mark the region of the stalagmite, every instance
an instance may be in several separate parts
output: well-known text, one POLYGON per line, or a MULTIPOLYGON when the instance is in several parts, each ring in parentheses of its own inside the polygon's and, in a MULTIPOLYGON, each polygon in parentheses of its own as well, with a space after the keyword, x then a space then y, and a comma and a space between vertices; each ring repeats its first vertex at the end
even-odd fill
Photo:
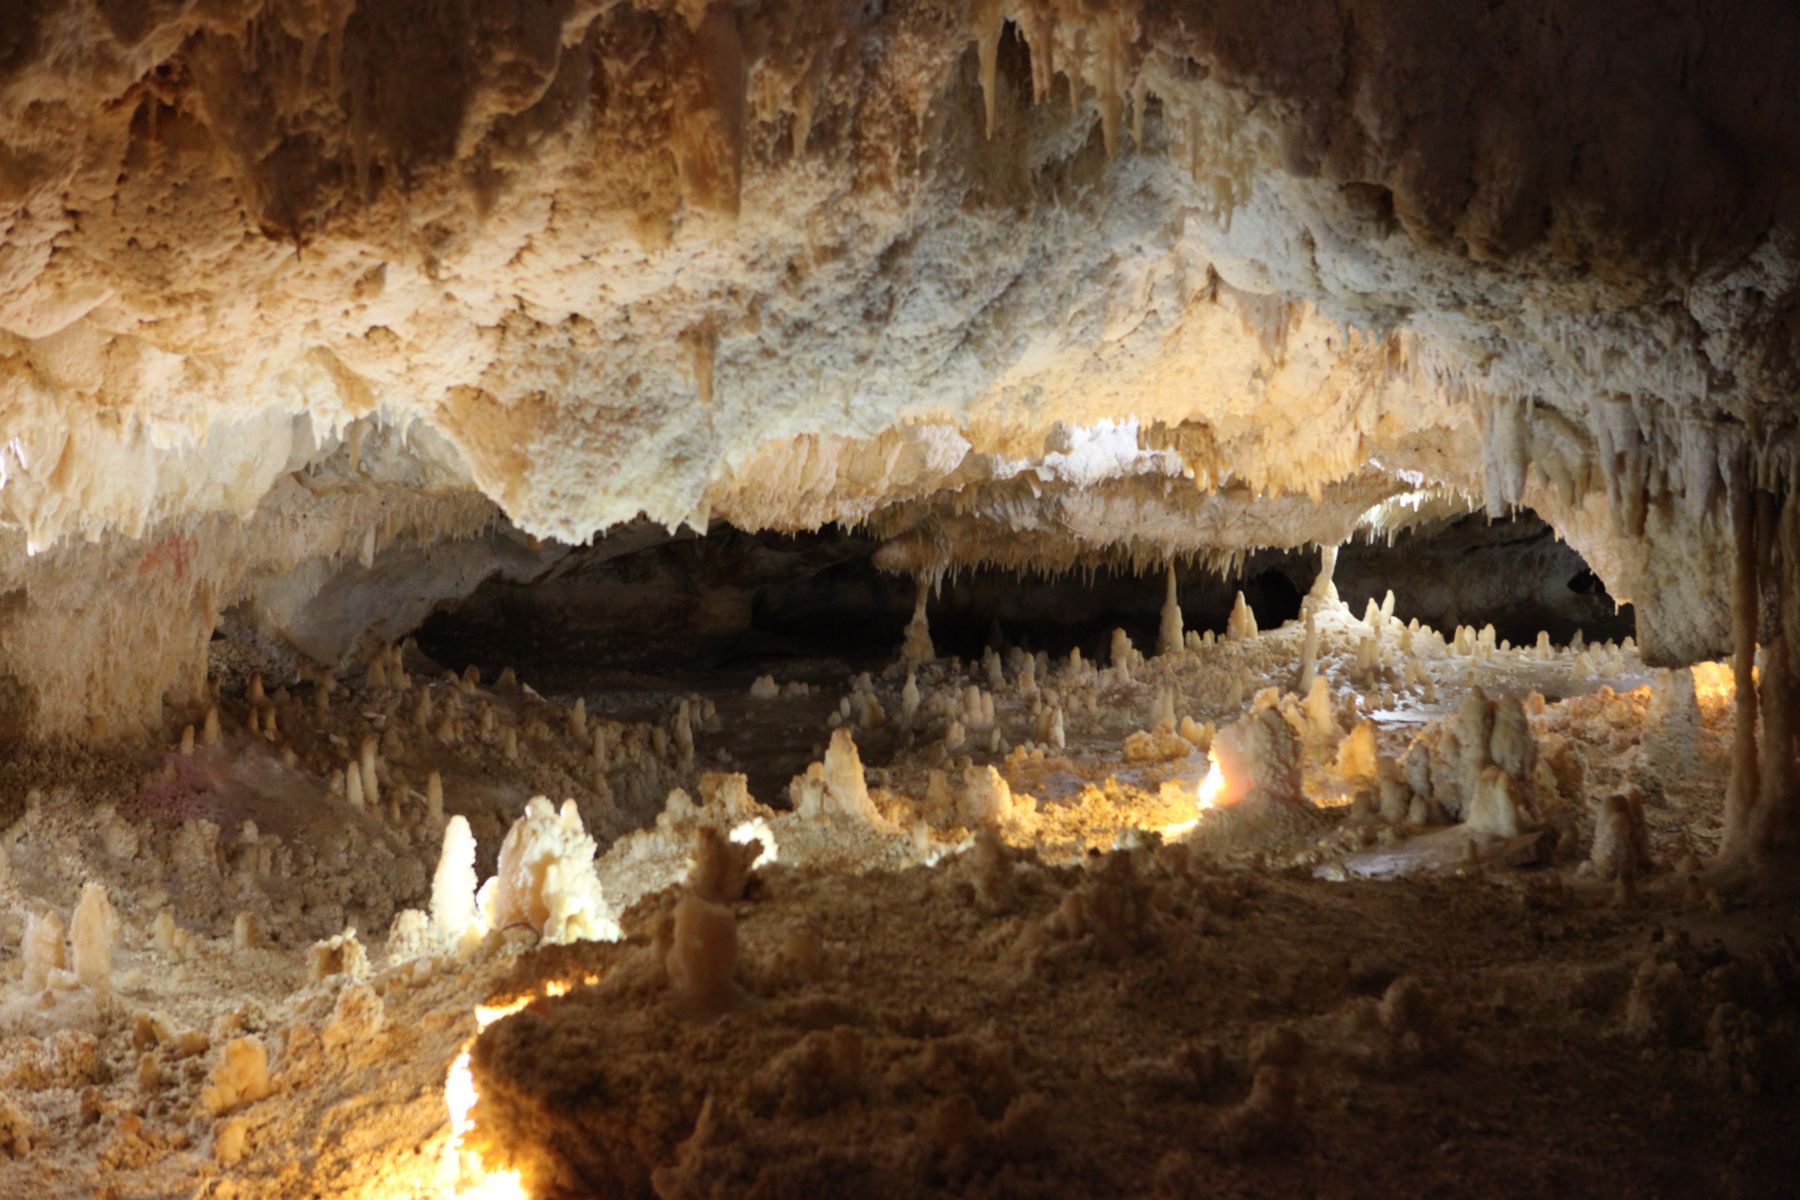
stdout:
POLYGON ((569 732, 572 738, 581 743, 586 743, 589 737, 585 698, 578 697, 567 718, 569 732))
POLYGON ((1341 602, 1334 580, 1335 571, 1340 547, 1336 545, 1320 546, 1320 566, 1308 594, 1308 599, 1314 603, 1307 605, 1308 610, 1321 606, 1335 606, 1341 602))
POLYGON ((1412 790, 1404 772, 1403 765, 1387 757, 1378 760, 1376 787, 1376 794, 1378 813, 1382 820, 1391 825, 1400 825, 1408 819, 1413 798, 1412 790))
POLYGON ((23 968, 22 985, 28 991, 37 991, 46 987, 56 974, 66 969, 66 963, 63 921, 54 912, 32 914, 27 920, 20 950, 23 968))
POLYGON ((1296 693, 1305 697, 1312 690, 1316 677, 1319 642, 1319 634, 1315 614, 1309 608, 1304 615, 1304 632, 1300 665, 1295 687, 1296 693))
POLYGON ((906 665, 915 667, 935 661, 935 651, 930 634, 926 608, 929 588, 925 579, 921 577, 915 581, 915 602, 913 614, 906 628, 900 657, 906 665))
POLYGON ((1121 684, 1131 682, 1133 667, 1142 659, 1132 644, 1129 636, 1123 628, 1115 628, 1111 636, 1109 664, 1121 684))
POLYGON ((675 906, 668 950, 663 961, 670 986, 683 1007, 697 1015, 713 1015, 731 1006, 739 992, 735 979, 738 957, 736 918, 730 908, 687 893, 675 906))
POLYGON ((1516 695, 1505 693, 1493 705, 1493 722, 1489 745, 1489 759, 1522 786, 1531 779, 1535 766, 1536 748, 1522 703, 1516 695))
POLYGON ((983 730, 991 728, 995 721, 995 709, 992 693, 983 693, 977 684, 969 684, 962 695, 961 719, 964 726, 971 730, 983 730))
POLYGON ((118 932, 119 920, 103 886, 92 881, 84 884, 70 924, 71 963, 77 981, 83 986, 102 994, 110 991, 113 942, 118 932))
POLYGON ((427 776, 426 796, 428 828, 435 829, 444 823, 444 794, 441 774, 434 769, 427 776))
POLYGON ((224 1045, 219 1058, 200 1092, 200 1103, 203 1110, 213 1116, 220 1116, 267 1097, 270 1092, 268 1053, 264 1043, 256 1036, 243 1036, 231 1040, 224 1045))
POLYGON ((209 747, 219 745, 221 734, 219 715, 216 707, 209 707, 206 712, 203 723, 202 744, 209 747))
MULTIPOLYGON (((885 829, 887 825, 869 795, 859 752, 849 728, 840 728, 834 732, 823 761, 812 763, 803 774, 795 777, 790 784, 790 796, 796 813, 812 819, 840 817, 885 829)), ((961 730, 953 722, 952 730, 961 730)))
POLYGON ((1148 728, 1155 730, 1166 728, 1170 730, 1175 729, 1177 723, 1175 690, 1171 687, 1162 687, 1157 690, 1151 711, 1148 728))
POLYGON ((367 805, 362 780, 362 772, 356 762, 349 762, 344 772, 344 792, 347 803, 354 809, 361 810, 367 805))
POLYGON ((1649 847, 1641 797, 1633 793, 1610 795, 1602 804, 1596 818, 1590 858, 1597 876, 1602 880, 1631 879, 1641 875, 1650 865, 1649 847))
POLYGON ((1005 780, 993 766, 969 767, 960 799, 958 817, 961 822, 971 827, 997 824, 1012 820, 1015 814, 1014 795, 1005 780))
POLYGON ((1158 648, 1158 655, 1175 654, 1183 649, 1183 619, 1177 596, 1177 580, 1173 565, 1167 568, 1166 594, 1161 613, 1158 648))
POLYGON ((193 950, 193 938, 191 934, 177 925, 171 913, 165 909, 157 913, 151 924, 152 945, 163 956, 178 961, 188 958, 193 950))
POLYGON ((1484 768, 1475 786, 1465 817, 1465 826, 1472 831, 1510 838, 1518 835, 1523 827, 1518 795, 1518 786, 1513 777, 1497 766, 1484 768))
POLYGON ((840 730, 833 735, 824 760, 824 780, 829 793, 843 813, 876 818, 874 807, 869 797, 860 756, 854 740, 848 730, 840 730))
POLYGON ((1230 640, 1237 641, 1256 637, 1259 631, 1254 613, 1246 602, 1243 592, 1239 591, 1236 595, 1232 611, 1228 619, 1227 636, 1230 640))
POLYGON ((361 745, 359 767, 361 778, 363 802, 370 808, 377 808, 380 802, 380 785, 378 776, 377 741, 373 736, 365 737, 361 745))
POLYGON ((1323 677, 1315 677, 1311 687, 1302 699, 1302 710, 1308 731, 1309 739, 1330 744, 1340 735, 1341 731, 1332 707, 1330 691, 1323 677))
POLYGON ((763 700, 773 700, 779 697, 780 689, 771 675, 765 674, 756 677, 750 688, 749 693, 752 698, 763 700))
POLYGON ((1177 729, 1178 735, 1197 749, 1204 751, 1209 750, 1216 731, 1213 722, 1201 723, 1195 722, 1191 717, 1183 716, 1177 729))
POLYGON ((432 882, 430 912, 432 932, 440 944, 457 953, 466 953, 479 943, 485 931, 477 904, 476 842, 466 818, 456 814, 445 824, 439 861, 432 882))
MULTIPOLYGON (((594 866, 595 843, 586 831, 574 802, 566 799, 559 810, 541 795, 528 802, 524 815, 513 824, 501 846, 495 876, 482 886, 478 897, 483 918, 489 928, 501 930, 518 925, 532 929, 545 942, 555 944, 584 940, 617 940, 620 934, 617 916, 606 899, 594 866)), ((446 831, 446 850, 451 845, 446 831)))
MULTIPOLYGON (((691 720, 684 709, 677 714, 674 729, 673 744, 676 751, 676 764, 681 771, 693 770, 695 750, 691 720)), ((881 722, 879 706, 874 703, 871 695, 860 723, 866 728, 878 726, 881 722)))
POLYGON ((1337 749, 1335 771, 1351 788, 1366 786, 1374 781, 1377 768, 1377 749, 1374 723, 1366 720, 1359 722, 1352 731, 1341 740, 1337 749))

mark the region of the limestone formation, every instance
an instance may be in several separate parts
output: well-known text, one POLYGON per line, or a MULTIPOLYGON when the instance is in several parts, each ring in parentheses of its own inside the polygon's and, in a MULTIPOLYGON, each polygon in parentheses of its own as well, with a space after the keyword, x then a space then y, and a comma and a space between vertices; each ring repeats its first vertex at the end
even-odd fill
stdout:
POLYGON ((1800 21, 1791 1, 1269 0, 733 0, 218 0, 132 4, 29 0, 0 15, 0 921, 0 1195, 350 1196, 1241 1194, 1479 1190, 1776 1195, 1791 1187, 1792 1140, 1778 1127, 1796 1044, 1791 895, 1800 848, 1800 21))

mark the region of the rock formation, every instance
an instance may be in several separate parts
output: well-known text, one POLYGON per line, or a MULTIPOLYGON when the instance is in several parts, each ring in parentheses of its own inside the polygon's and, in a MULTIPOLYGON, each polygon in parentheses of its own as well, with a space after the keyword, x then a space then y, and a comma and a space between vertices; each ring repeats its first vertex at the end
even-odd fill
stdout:
POLYGON ((1800 15, 1789 0, 1162 0, 537 0, 161 0, 140 5, 27 0, 0 17, 0 1001, 0 1194, 448 1195, 1318 1191, 1296 1148, 1369 1187, 1403 1194, 1465 1185, 1472 1137, 1513 1190, 1771 1192, 1783 1185, 1797 1002, 1787 909, 1759 907, 1800 876, 1800 15), (1549 1115, 1509 1088, 1523 1078, 1570 1109, 1549 1115), (1591 1131, 1578 1158, 1546 1132, 1591 1131))

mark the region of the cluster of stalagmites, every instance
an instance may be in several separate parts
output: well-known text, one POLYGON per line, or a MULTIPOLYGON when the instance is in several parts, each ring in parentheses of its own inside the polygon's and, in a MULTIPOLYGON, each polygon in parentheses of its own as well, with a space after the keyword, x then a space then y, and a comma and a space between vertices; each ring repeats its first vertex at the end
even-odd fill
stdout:
MULTIPOLYGON (((817 1118, 856 1101, 876 1108, 908 1104, 920 1091, 953 1093, 933 1107, 917 1148, 956 1178, 1007 1157, 1044 1155, 1054 1105, 1014 1083, 1019 1048, 999 1030, 911 1038, 921 1055, 845 1020, 793 1036, 783 1027, 797 1013, 807 1022, 852 1010, 853 999, 818 989, 843 970, 844 947, 828 946, 804 923, 747 947, 740 928, 760 903, 748 888, 760 843, 732 844, 713 825, 701 824, 694 838, 691 866, 680 888, 638 919, 648 926, 568 1003, 608 1006, 624 1038, 636 1021, 674 1016, 671 1034, 737 1011, 743 1053, 760 1059, 710 1092, 686 1141, 667 1128, 612 1141, 610 1153, 597 1153, 570 1140, 508 1135, 535 1102, 497 1075, 497 1058, 516 1053, 521 1029, 496 1026, 473 1052, 482 1084, 508 1099, 477 1127, 494 1158, 565 1186, 631 1189, 653 1172, 659 1193, 685 1195, 706 1158, 706 1145, 734 1121, 798 1114, 817 1118)), ((1044 979, 1151 953, 1186 919, 1217 925, 1243 905, 1244 880, 1223 878, 1184 846, 1144 847, 1105 857, 1087 871, 1052 871, 1031 852, 1010 848, 990 829, 924 889, 967 892, 983 918, 1000 920, 999 957, 1006 970, 1044 979)), ((1277 1029, 1232 1058, 1244 1060, 1228 1069, 1217 1046, 1183 1049, 1176 1072, 1202 1071, 1204 1092, 1239 1092, 1236 1099, 1219 1105, 1204 1139, 1225 1153, 1252 1154, 1292 1147, 1304 1125, 1293 1086, 1305 1043, 1289 1030, 1277 1029), (1247 1070, 1247 1087, 1229 1078, 1247 1070)), ((577 1070, 616 1080, 580 1118, 637 1127, 643 1081, 628 1072, 632 1052, 585 1056, 577 1070)), ((1402 983, 1381 1007, 1379 1019, 1399 1040, 1427 1027, 1426 1002, 1402 983)), ((1169 1071, 1169 1065, 1143 1063, 1123 1069, 1169 1071)))
MULTIPOLYGON (((89 1078, 94 1039, 79 1026, 99 1013, 130 1016, 139 1094, 205 1118, 213 1157, 229 1165, 249 1151, 254 1132, 243 1113, 271 1094, 302 1035, 245 1017, 195 1029, 134 1005, 112 962, 122 938, 169 970, 301 958, 322 1047, 349 1047, 385 1019, 361 935, 391 918, 379 959, 386 975, 416 984, 509 948, 619 938, 624 910, 682 880, 641 968, 683 1013, 706 1017, 738 1007, 757 980, 817 971, 818 948, 801 937, 746 978, 734 911, 758 868, 779 862, 902 866, 950 860, 983 913, 1009 914, 1032 875, 1018 847, 1047 845, 1064 816, 1010 781, 1031 770, 1096 758, 1169 776, 1155 796, 1192 807, 1203 766, 1223 772, 1215 804, 1252 811, 1311 811, 1308 801, 1348 804, 1341 842, 1348 849, 1457 823, 1480 858, 1573 863, 1626 892, 1651 867, 1643 791, 1626 783, 1598 791, 1583 821, 1570 816, 1595 782, 1584 740, 1647 765, 1646 778, 1671 777, 1716 740, 1692 671, 1667 672, 1641 693, 1597 692, 1548 707, 1540 694, 1477 685, 1514 668, 1624 671, 1633 647, 1512 648, 1487 629, 1439 633, 1395 618, 1392 594, 1355 619, 1324 581, 1293 626, 1264 634, 1241 594, 1223 636, 1186 630, 1171 585, 1152 656, 1115 631, 1106 665, 1010 646, 967 663, 934 654, 921 605, 894 665, 857 676, 831 713, 819 758, 790 781, 783 810, 757 802, 744 778, 696 744, 719 720, 710 702, 686 698, 661 722, 627 725, 543 700, 507 671, 489 688, 475 671, 437 676, 407 647, 381 650, 353 684, 322 675, 270 690, 258 675, 230 695, 218 682, 185 701, 161 768, 140 783, 137 800, 178 819, 137 827, 105 808, 92 832, 109 861, 129 867, 145 901, 123 918, 94 880, 67 913, 32 910, 20 936, 21 974, 6 1003, 43 1024, 33 1070, 52 1087, 89 1078), (249 785, 332 814, 332 836, 277 835, 248 820, 230 831, 190 812, 209 791, 249 785), (1439 688, 1468 687, 1464 700, 1401 746, 1378 735, 1373 711, 1435 702, 1439 688), (883 739, 912 769, 866 769, 858 739, 883 739), (485 883, 477 866, 484 843, 494 855, 485 883), (481 767, 505 763, 502 782, 481 767)), ((1107 961, 1152 947, 1170 922, 1166 875, 1198 870, 1199 854, 1113 827, 1099 845, 1075 839, 1073 860, 1118 841, 1049 911, 1015 923, 1005 952, 1026 971, 1054 973, 1073 958, 1107 961)), ((1257 1067, 1248 1097, 1219 1119, 1223 1145, 1251 1147, 1288 1138, 1294 1113, 1282 1050, 1257 1067)), ((1425 1002, 1397 983, 1368 1021, 1385 1056, 1434 1054, 1425 1002)), ((1715 1006, 1704 1027, 1724 1074, 1742 1078, 1756 1028, 1741 1008, 1715 1006)), ((12 1082, 0 1085, 0 1148, 28 1153, 37 1135, 12 1082)), ((1633 1027, 1657 1028, 1671 973, 1659 962, 1635 986, 1633 1027)), ((804 1051, 810 1072, 855 1054, 828 1040, 804 1051)), ((767 701, 802 690, 762 676, 751 695, 767 701)))
MULTIPOLYGON (((695 1020, 744 1013, 733 1038, 762 1037, 758 1023, 796 1003, 789 992, 828 973, 817 935, 799 930, 782 943, 747 943, 742 927, 759 902, 749 880, 773 852, 763 834, 818 825, 904 839, 910 822, 975 829, 940 875, 976 912, 999 923, 981 947, 1023 977, 1054 981, 1157 951, 1181 930, 1228 920, 1242 897, 1193 843, 1134 840, 1076 870, 1009 843, 1037 814, 996 767, 955 754, 979 731, 1009 767, 1067 749, 1068 720, 1149 695, 1147 728, 1127 734, 1122 758, 1155 764, 1207 753, 1231 781, 1228 803, 1277 807, 1320 798, 1321 778, 1349 800, 1348 828, 1460 826, 1474 844, 1499 844, 1518 866, 1583 860, 1580 870, 1627 885, 1650 867, 1644 796, 1634 789, 1600 793, 1593 807, 1591 842, 1571 845, 1576 823, 1565 819, 1593 778, 1576 734, 1596 741, 1596 755, 1655 764, 1697 753, 1709 737, 1693 671, 1664 672, 1653 687, 1622 694, 1607 688, 1552 706, 1539 693, 1472 686, 1450 716, 1427 725, 1397 753, 1384 747, 1365 705, 1335 699, 1331 680, 1374 683, 1382 708, 1414 701, 1434 680, 1462 685, 1518 663, 1558 665, 1564 678, 1580 678, 1582 650, 1513 649, 1487 631, 1460 630, 1451 638, 1394 619, 1392 597, 1357 621, 1332 600, 1313 603, 1284 645, 1237 616, 1223 641, 1163 625, 1159 655, 1147 658, 1119 631, 1107 667, 1010 648, 969 663, 907 653, 886 676, 860 675, 829 718, 829 747, 789 788, 790 812, 774 812, 750 800, 741 776, 706 776, 701 803, 673 793, 655 829, 633 838, 645 853, 684 834, 693 848, 683 889, 653 907, 651 933, 584 1001, 638 1017, 670 1012, 695 1020), (873 783, 857 748, 857 735, 892 737, 931 762, 923 798, 873 783), (1183 709, 1221 667, 1235 677, 1291 678, 1305 687, 1222 690, 1204 725, 1183 709), (1032 737, 1045 711, 1057 713, 1057 742, 1032 737)), ((1301 1033, 1271 1027, 1226 1070, 1220 1046, 1194 1046, 1119 1067, 1122 1078, 1207 1096, 1234 1089, 1196 1136, 1210 1153, 1249 1156, 1302 1146, 1308 1125, 1301 1084, 1311 1036, 1331 1038, 1330 1054, 1375 1077, 1390 1077, 1455 1061, 1463 1050, 1449 1001, 1405 973, 1301 1033)), ((743 1124, 776 1114, 820 1115, 856 1100, 868 1108, 892 1096, 896 1068, 880 1071, 865 1024, 818 1027, 780 1043, 730 1083, 711 1088, 684 1141, 664 1130, 612 1157, 538 1144, 561 1180, 628 1187, 656 1161, 655 1186, 674 1195, 717 1172, 743 1124)), ((1688 1047, 1714 1082, 1754 1092, 1767 1074, 1756 1066, 1777 997, 1792 994, 1792 979, 1739 980, 1711 957, 1678 948, 1655 953, 1632 974, 1580 980, 1580 1003, 1602 1009, 1632 1037, 1688 1047)), ((1030 1155, 1043 1119, 1035 1099, 956 1096, 934 1109, 920 1134, 934 1156, 1030 1155)), ((1194 1154, 1174 1151, 1156 1166, 1156 1185, 1173 1195, 1199 1191, 1203 1172, 1194 1154)), ((605 1067, 620 1092, 582 1118, 637 1130, 633 1084, 605 1067)), ((991 1075, 1008 1070, 1004 1050, 972 1044, 968 1056, 991 1075)), ((1524 903, 1555 906, 1562 877, 1552 874, 1524 903)), ((500 1033, 489 1054, 515 1053, 526 1033, 500 1033)), ((1631 646, 1604 648, 1609 662, 1626 667, 1631 646)), ((505 1117, 489 1135, 505 1146, 505 1117)))
MULTIPOLYGON (((1468 832, 1512 843, 1529 837, 1535 853, 1570 853, 1567 822, 1552 830, 1549 818, 1580 794, 1579 754, 1560 736, 1542 754, 1531 724, 1546 712, 1542 695, 1506 685, 1509 671, 1581 681, 1598 671, 1621 676, 1636 669, 1633 643, 1556 647, 1542 634, 1532 646, 1515 648, 1489 627, 1458 627, 1448 639, 1422 623, 1395 619, 1392 591, 1355 620, 1324 575, 1302 607, 1298 670, 1279 665, 1292 640, 1266 638, 1240 592, 1222 637, 1185 630, 1171 574, 1154 658, 1140 652, 1123 629, 1114 631, 1107 666, 1092 665, 1077 648, 1061 659, 1015 647, 987 650, 977 663, 934 656, 922 602, 915 612, 899 661, 880 681, 864 672, 828 718, 832 749, 793 785, 791 800, 799 813, 857 818, 874 827, 925 823, 974 827, 1030 820, 1036 802, 1014 792, 988 759, 1010 767, 1069 753, 1070 733, 1150 698, 1145 724, 1114 744, 1123 763, 1157 767, 1204 754, 1224 772, 1217 805, 1253 799, 1291 803, 1336 794, 1352 802, 1353 816, 1399 829, 1460 823, 1468 832), (877 805, 863 786, 850 730, 890 738, 928 765, 923 795, 877 805), (1402 750, 1383 750, 1372 717, 1374 711, 1435 704, 1447 688, 1469 691, 1450 718, 1430 723, 1402 750), (1245 682, 1261 676, 1294 681, 1247 695, 1245 682), (1308 776, 1327 781, 1309 794, 1308 776), (1349 696, 1335 700, 1332 679, 1349 696), (1500 682, 1491 695, 1480 681, 1500 682)), ((1622 792, 1606 797, 1594 815, 1593 868, 1608 879, 1644 868, 1641 802, 1622 792)), ((1656 693, 1674 688, 1659 725, 1696 727, 1691 674, 1674 671, 1656 693)), ((754 694, 774 694, 773 679, 763 678, 754 694)), ((1655 742, 1666 756, 1680 737, 1655 742)))
MULTIPOLYGON (((759 1170, 805 1168, 764 1152, 751 1164, 729 1154, 795 1128, 853 1110, 863 1133, 849 1157, 865 1171, 916 1170, 921 1160, 950 1185, 1001 1163, 1027 1161, 1046 1153, 1045 1126, 1058 1112, 1014 1082, 1027 1063, 1003 1026, 947 1029, 896 1021, 878 993, 831 985, 860 975, 859 941, 825 941, 787 905, 778 918, 760 915, 766 893, 749 888, 751 845, 736 850, 713 833, 699 839, 685 885, 642 915, 646 935, 607 957, 597 984, 539 1008, 530 1024, 493 1029, 475 1054, 484 1082, 505 1100, 489 1113, 494 1152, 565 1188, 632 1189, 653 1174, 659 1194, 688 1195, 705 1180, 756 1178, 759 1170), (731 1034, 675 1122, 650 1102, 644 1056, 679 1055, 725 1013, 731 1034), (577 1112, 549 1111, 527 1084, 536 1069, 555 1072, 554 1092, 596 1097, 577 1112), (581 1063, 564 1068, 539 1056, 579 1045, 581 1063)), ((1203 1038, 1137 1046, 1138 1054, 1098 1064, 1083 1084, 1195 1105, 1187 1150, 1171 1151, 1154 1165, 1158 1194, 1204 1194, 1202 1163, 1289 1153, 1305 1147, 1314 1122, 1318 1074, 1346 1072, 1365 1086, 1454 1067, 1464 1058, 1469 1012, 1487 1001, 1445 992, 1402 971, 1300 1023, 1265 1022, 1242 1044, 1203 1038)), ((979 913, 970 965, 992 989, 1027 982, 1061 988, 1181 953, 1194 934, 1216 937, 1260 903, 1254 878, 1222 870, 1187 844, 1142 845, 1090 860, 1086 869, 1052 865, 987 831, 939 873, 916 873, 889 883, 936 922, 979 913)), ((1548 984, 1552 993, 1529 1002, 1571 1005, 1636 1041, 1679 1048, 1700 1078, 1753 1093, 1772 1078, 1756 1054, 1793 1033, 1780 1007, 1800 983, 1791 956, 1745 960, 1680 942, 1658 949, 1634 970, 1616 963, 1548 984)), ((807 885, 785 876, 771 885, 785 892, 807 885)), ((888 929, 857 930, 874 939, 894 936, 888 929)))
MULTIPOLYGON (((96 858, 135 902, 123 917, 99 881, 87 881, 68 916, 25 901, 1 870, 0 895, 24 914, 18 976, 0 1006, 23 1030, 42 1031, 44 1072, 0 1069, 0 1143, 17 1155, 43 1139, 10 1091, 98 1084, 94 1070, 55 1064, 95 1041, 90 1029, 132 1021, 136 1092, 147 1115, 195 1114, 205 1123, 169 1144, 179 1150, 194 1136, 209 1137, 213 1158, 228 1166, 247 1152, 252 1127, 238 1113, 266 1097, 301 1033, 272 1031, 259 1017, 238 1029, 225 1019, 198 1030, 138 1004, 147 971, 204 980, 222 970, 281 971, 284 959, 309 985, 336 996, 317 1031, 327 1047, 350 1044, 380 1020, 380 999, 363 986, 371 960, 355 925, 389 920, 384 969, 426 979, 436 968, 495 948, 618 936, 616 909, 601 889, 589 822, 617 831, 695 772, 694 730, 717 719, 706 702, 682 700, 666 721, 640 725, 590 719, 581 701, 568 708, 545 702, 507 671, 488 689, 474 670, 434 680, 418 675, 425 662, 396 646, 377 653, 359 681, 344 682, 323 674, 270 690, 258 674, 230 696, 221 680, 183 702, 160 767, 138 781, 131 801, 151 818, 132 824, 108 804, 90 822, 96 858), (247 819, 230 830, 201 815, 215 794, 227 805, 260 795, 276 800, 271 820, 303 831, 282 838, 247 819), (476 827, 498 839, 492 875, 478 887, 476 827), (562 792, 562 804, 520 796, 521 785, 562 792), (400 909, 400 901, 429 892, 430 911, 400 909), (118 948, 145 966, 114 970, 118 948), (487 769, 496 759, 507 766, 504 780, 487 769)), ((58 838, 35 792, 14 839, 58 838)))

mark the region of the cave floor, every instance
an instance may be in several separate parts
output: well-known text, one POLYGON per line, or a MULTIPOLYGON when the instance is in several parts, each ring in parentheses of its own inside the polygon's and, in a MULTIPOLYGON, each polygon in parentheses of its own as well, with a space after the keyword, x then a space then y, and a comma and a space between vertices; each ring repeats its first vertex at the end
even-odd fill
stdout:
POLYGON ((1698 701, 1677 715, 1628 648, 1546 654, 1416 645, 1334 610, 1320 617, 1319 706, 1292 694, 1304 638, 1298 625, 1103 669, 1011 655, 917 666, 910 712, 906 667, 799 661, 769 672, 775 698, 751 697, 749 669, 706 688, 615 678, 546 698, 511 677, 484 681, 397 649, 348 684, 263 687, 225 664, 206 694, 173 701, 166 742, 99 750, 67 744, 27 747, 0 767, 6 960, 0 971, 0 1194, 139 1197, 741 1195, 1787 1194, 1793 1178, 1797 990, 1794 911, 1710 887, 1699 866, 1717 849, 1731 707, 1715 670, 1695 671, 1698 701), (468 820, 484 879, 528 796, 568 797, 598 846, 586 852, 626 940, 539 947, 535 928, 505 927, 458 955, 425 931, 440 843, 442 812, 468 820), (1517 831, 1454 823, 1449 791, 1412 815, 1383 811, 1348 731, 1363 720, 1384 763, 1423 736, 1440 751, 1474 687, 1520 698, 1538 765, 1517 831), (738 944, 724 1001, 701 1009, 672 982, 673 914, 707 828, 768 854, 723 908, 738 944), (1294 728, 1296 795, 1197 809, 1214 730, 1266 708, 1294 728), (45 982, 26 985, 38 919, 70 912, 87 882, 104 883, 117 915, 109 981, 84 984, 60 950, 45 982), (1607 796, 1639 797, 1649 861, 1632 886, 1601 881, 1588 854, 1607 796), (861 753, 866 809, 834 808, 832 784, 780 786, 827 750, 850 730, 861 753), (267 1053, 267 1076, 239 1089, 226 1048, 251 1038, 267 1053), (471 1049, 472 1129, 453 1128, 454 1062, 471 1049), (370 757, 380 796, 358 798, 345 781, 370 757))
MULTIPOLYGON (((523 963, 513 985, 530 992, 545 979, 598 976, 602 983, 538 1002, 488 1033, 475 1061, 496 1154, 554 1194, 1131 1196, 1450 1195, 1776 1196, 1790 1193, 1800 1116, 1792 1095, 1793 1012, 1800 993, 1792 914, 1734 905, 1714 912, 1700 893, 1668 878, 1623 904, 1599 885, 1566 886, 1555 873, 1483 872, 1465 877, 1359 885, 1193 867, 1185 854, 1166 849, 1124 854, 1089 872, 1000 855, 876 877, 815 877, 774 869, 737 905, 743 996, 722 1017, 686 1015, 653 980, 653 946, 587 945, 523 963), (816 937, 820 952, 809 970, 795 967, 793 946, 816 937)), ((638 913, 646 931, 669 906, 666 894, 638 913)))

